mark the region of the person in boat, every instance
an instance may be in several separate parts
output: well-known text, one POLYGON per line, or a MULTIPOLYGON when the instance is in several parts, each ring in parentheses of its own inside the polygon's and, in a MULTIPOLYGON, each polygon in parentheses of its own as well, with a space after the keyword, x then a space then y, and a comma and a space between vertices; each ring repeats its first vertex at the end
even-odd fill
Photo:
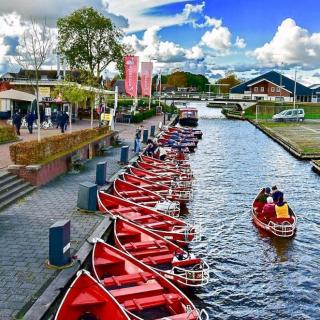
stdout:
POLYGON ((147 146, 145 150, 145 154, 148 156, 152 157, 154 154, 155 150, 155 146, 152 140, 150 139, 148 139, 147 144, 147 146))
POLYGON ((270 220, 276 223, 279 223, 287 221, 287 222, 292 223, 293 223, 293 219, 292 217, 293 213, 291 208, 289 207, 288 203, 284 201, 284 196, 282 192, 278 191, 277 196, 277 200, 275 204, 275 210, 276 216, 272 218, 270 218, 270 220))
POLYGON ((159 155, 159 159, 163 161, 166 159, 167 153, 164 147, 160 146, 158 146, 157 151, 159 155))
POLYGON ((272 186, 271 190, 271 194, 272 196, 275 192, 279 191, 276 185, 275 185, 273 186, 272 186))
POLYGON ((263 187, 263 191, 262 193, 257 200, 260 202, 266 203, 267 201, 267 199, 271 194, 270 195, 271 189, 268 187, 264 188, 263 187))
POLYGON ((267 202, 264 206, 262 211, 263 217, 266 222, 270 221, 270 219, 276 217, 275 205, 272 197, 270 196, 268 196, 266 200, 267 202))

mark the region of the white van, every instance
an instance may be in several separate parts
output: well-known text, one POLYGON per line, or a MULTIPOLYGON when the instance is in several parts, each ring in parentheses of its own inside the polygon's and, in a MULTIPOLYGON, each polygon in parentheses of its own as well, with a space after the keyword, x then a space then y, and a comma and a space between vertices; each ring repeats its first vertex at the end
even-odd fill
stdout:
POLYGON ((304 121, 305 117, 304 109, 287 109, 277 114, 273 115, 272 119, 275 121, 281 122, 294 121, 304 121))

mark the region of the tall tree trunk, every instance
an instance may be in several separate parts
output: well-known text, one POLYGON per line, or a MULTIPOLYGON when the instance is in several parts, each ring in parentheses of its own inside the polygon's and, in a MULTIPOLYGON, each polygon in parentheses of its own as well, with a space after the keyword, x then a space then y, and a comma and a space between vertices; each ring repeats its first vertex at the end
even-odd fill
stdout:
POLYGON ((37 114, 37 138, 39 143, 41 140, 40 123, 40 113, 39 96, 39 83, 38 74, 38 70, 36 70, 36 96, 37 114))

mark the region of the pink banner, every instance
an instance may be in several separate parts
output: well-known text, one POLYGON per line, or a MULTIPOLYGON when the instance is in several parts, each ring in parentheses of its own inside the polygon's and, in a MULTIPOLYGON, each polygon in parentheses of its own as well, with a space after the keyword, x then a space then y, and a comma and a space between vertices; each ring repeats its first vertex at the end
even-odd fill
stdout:
POLYGON ((141 79, 141 86, 142 96, 151 96, 152 75, 153 69, 153 63, 151 62, 142 62, 141 65, 141 71, 140 75, 141 79))
POLYGON ((124 58, 125 62, 125 90, 128 96, 137 97, 138 74, 138 71, 139 57, 135 56, 127 56, 124 58))

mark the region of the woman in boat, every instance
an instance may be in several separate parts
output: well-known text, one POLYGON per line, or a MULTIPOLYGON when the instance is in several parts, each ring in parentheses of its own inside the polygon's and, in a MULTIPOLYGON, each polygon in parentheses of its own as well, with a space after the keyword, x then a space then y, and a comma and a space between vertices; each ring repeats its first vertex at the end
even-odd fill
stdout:
POLYGON ((164 147, 160 146, 158 147, 159 155, 159 159, 163 161, 166 159, 167 152, 166 151, 164 147))
POLYGON ((272 197, 270 196, 267 197, 267 202, 264 206, 262 211, 263 217, 266 222, 269 222, 271 218, 277 217, 276 216, 275 205, 272 197))
POLYGON ((275 210, 276 216, 270 219, 272 221, 276 223, 286 222, 293 223, 293 219, 292 217, 293 213, 287 202, 284 201, 283 193, 279 191, 277 191, 277 200, 275 206, 275 210))

